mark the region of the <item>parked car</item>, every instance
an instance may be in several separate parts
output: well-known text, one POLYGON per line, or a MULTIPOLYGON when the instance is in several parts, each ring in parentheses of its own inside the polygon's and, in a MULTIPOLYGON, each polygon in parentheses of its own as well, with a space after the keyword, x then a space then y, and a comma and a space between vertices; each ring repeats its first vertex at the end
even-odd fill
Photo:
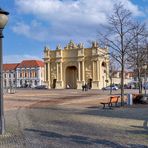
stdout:
POLYGON ((34 88, 36 89, 47 89, 49 88, 45 85, 39 85, 34 88))
POLYGON ((144 89, 148 89, 148 82, 144 84, 143 87, 144 89))
POLYGON ((108 87, 104 87, 103 90, 112 90, 110 89, 114 90, 116 90, 120 89, 116 86, 106 86, 108 87))

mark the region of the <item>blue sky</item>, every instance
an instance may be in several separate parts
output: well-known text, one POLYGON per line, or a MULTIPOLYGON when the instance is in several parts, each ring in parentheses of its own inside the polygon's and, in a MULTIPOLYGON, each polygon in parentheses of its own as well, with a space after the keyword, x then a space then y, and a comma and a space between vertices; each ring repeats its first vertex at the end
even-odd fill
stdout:
POLYGON ((97 40, 97 33, 99 26, 107 24, 107 15, 111 13, 114 4, 122 1, 126 7, 132 12, 134 16, 143 21, 148 22, 148 0, 0 0, 0 6, 1 8, 10 12, 9 21, 7 25, 4 30, 3 49, 4 63, 8 63, 12 62, 14 63, 19 62, 24 59, 42 59, 44 46, 47 46, 54 50, 56 48, 57 44, 61 44, 62 47, 65 47, 68 42, 72 40, 76 43, 83 42, 88 47, 88 40, 97 40))

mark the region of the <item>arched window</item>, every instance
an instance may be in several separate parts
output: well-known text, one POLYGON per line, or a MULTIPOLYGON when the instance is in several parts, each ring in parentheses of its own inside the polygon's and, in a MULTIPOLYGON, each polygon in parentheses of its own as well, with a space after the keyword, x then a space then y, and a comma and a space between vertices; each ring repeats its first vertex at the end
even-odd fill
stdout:
POLYGON ((102 67, 106 67, 106 63, 104 62, 102 62, 102 67))

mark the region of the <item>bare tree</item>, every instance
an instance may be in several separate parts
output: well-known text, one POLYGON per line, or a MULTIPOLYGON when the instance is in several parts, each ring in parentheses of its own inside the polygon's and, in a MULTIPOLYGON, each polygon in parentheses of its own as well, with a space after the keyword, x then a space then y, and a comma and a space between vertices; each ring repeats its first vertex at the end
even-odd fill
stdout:
POLYGON ((121 70, 121 107, 124 103, 124 76, 125 66, 127 58, 127 54, 129 47, 129 46, 136 36, 136 34, 132 34, 132 32, 135 27, 134 23, 133 22, 132 15, 130 11, 124 8, 124 6, 120 3, 115 5, 114 6, 113 14, 108 18, 108 26, 105 27, 106 31, 107 30, 105 34, 104 33, 100 33, 100 37, 102 38, 105 43, 106 41, 110 49, 110 55, 120 64, 121 70))
POLYGON ((144 72, 143 65, 145 65, 146 64, 147 56, 148 58, 147 54, 146 41, 145 43, 146 39, 146 31, 145 24, 142 24, 138 22, 137 22, 133 25, 135 26, 131 33, 132 33, 132 36, 136 36, 135 37, 130 44, 128 52, 128 60, 127 60, 130 66, 134 71, 136 76, 137 76, 138 80, 139 88, 138 86, 139 90, 139 93, 142 93, 142 75, 144 72))

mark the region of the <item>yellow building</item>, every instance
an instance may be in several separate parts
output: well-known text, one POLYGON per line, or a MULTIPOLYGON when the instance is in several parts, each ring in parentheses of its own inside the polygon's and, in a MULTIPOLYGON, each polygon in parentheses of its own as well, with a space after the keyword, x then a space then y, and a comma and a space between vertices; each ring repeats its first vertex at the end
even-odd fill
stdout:
POLYGON ((108 49, 106 48, 101 48, 99 47, 97 42, 93 42, 90 48, 84 48, 83 44, 81 43, 77 45, 72 41, 70 41, 66 47, 63 50, 59 44, 56 49, 57 50, 52 50, 45 47, 44 52, 45 72, 45 82, 48 84, 49 88, 53 88, 60 89, 67 88, 82 89, 82 85, 87 84, 90 88, 95 89, 100 89, 105 86, 108 85, 109 81, 109 64, 108 49))

